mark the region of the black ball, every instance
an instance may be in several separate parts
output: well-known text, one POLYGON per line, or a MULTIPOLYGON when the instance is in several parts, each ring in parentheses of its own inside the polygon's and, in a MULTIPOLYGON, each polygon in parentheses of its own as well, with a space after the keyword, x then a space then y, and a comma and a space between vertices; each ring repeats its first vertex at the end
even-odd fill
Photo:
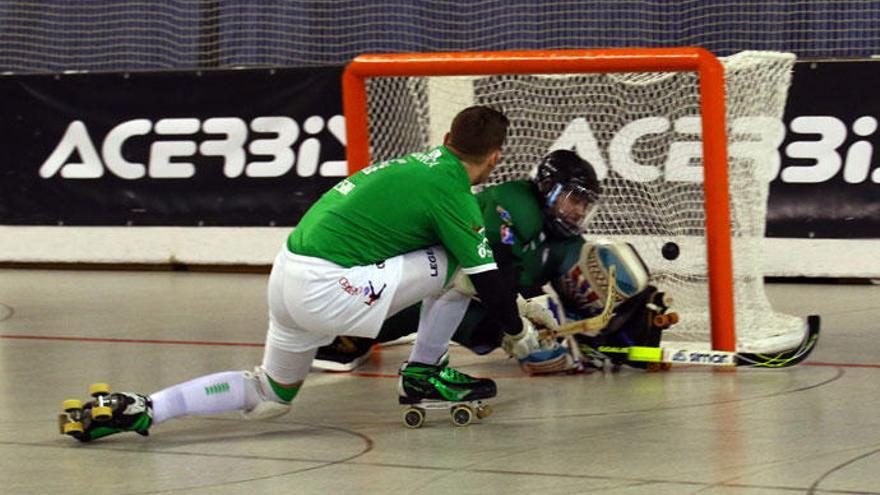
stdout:
POLYGON ((670 241, 663 245, 661 252, 663 257, 668 260, 675 260, 679 256, 680 252, 679 246, 675 243, 670 241))

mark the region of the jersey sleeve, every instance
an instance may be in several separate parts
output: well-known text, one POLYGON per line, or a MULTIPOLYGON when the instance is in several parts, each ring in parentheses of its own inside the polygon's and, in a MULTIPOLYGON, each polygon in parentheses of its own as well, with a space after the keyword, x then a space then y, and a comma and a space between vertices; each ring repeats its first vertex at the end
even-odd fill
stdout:
POLYGON ((487 238, 485 226, 476 198, 468 192, 457 192, 441 195, 432 212, 432 218, 441 242, 449 253, 457 259, 464 273, 471 275, 497 269, 494 257, 487 238))
POLYGON ((491 245, 495 246, 503 244, 511 246, 517 243, 513 229, 511 228, 513 224, 509 213, 499 205, 496 199, 495 191, 498 187, 491 187, 475 195, 484 220, 486 229, 486 235, 491 245))
POLYGON ((543 214, 534 195, 529 188, 529 184, 522 181, 515 181, 490 187, 477 194, 477 199, 486 223, 487 231, 487 236, 491 244, 501 244, 513 246, 516 251, 538 239, 542 231, 543 225, 543 214))

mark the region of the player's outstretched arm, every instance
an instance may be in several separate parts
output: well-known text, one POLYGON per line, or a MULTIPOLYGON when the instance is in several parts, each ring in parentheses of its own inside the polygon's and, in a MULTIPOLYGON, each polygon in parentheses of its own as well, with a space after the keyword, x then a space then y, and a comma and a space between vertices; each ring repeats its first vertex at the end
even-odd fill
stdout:
POLYGON ((507 283, 499 270, 492 270, 469 276, 470 280, 487 312, 488 316, 499 323, 504 332, 502 340, 502 347, 511 355, 519 359, 524 358, 539 348, 536 326, 556 328, 556 323, 552 315, 533 305, 529 305, 524 301, 521 307, 517 302, 517 295, 513 288, 507 283))

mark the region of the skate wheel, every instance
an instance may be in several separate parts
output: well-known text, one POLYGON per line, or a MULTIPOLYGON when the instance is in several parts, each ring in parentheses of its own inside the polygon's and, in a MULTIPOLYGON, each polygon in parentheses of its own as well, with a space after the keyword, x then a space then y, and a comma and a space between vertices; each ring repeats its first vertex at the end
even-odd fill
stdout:
POLYGON ((107 406, 94 406, 91 410, 91 415, 94 420, 99 421, 106 421, 112 418, 112 411, 111 407, 107 406))
POLYGON ((489 416, 493 411, 491 405, 487 404, 476 407, 476 416, 479 420, 489 416))
POLYGON ((678 324, 679 320, 679 315, 675 312, 671 312, 667 314, 667 318, 668 320, 670 325, 678 324))
POLYGON ((658 314, 653 317, 652 322, 655 327, 659 328, 663 328, 668 326, 668 320, 667 315, 663 314, 658 314))
POLYGON ((671 364, 664 362, 653 362, 648 364, 647 362, 646 371, 651 372, 662 372, 667 371, 671 369, 671 364))
POLYGON ((109 395, 110 391, 109 385, 105 383, 96 383, 89 386, 89 395, 93 397, 97 397, 101 395, 109 395))
POLYGON ((57 416, 58 421, 59 433, 64 434, 65 434, 65 425, 69 423, 71 421, 67 413, 62 413, 57 416))
POLYGON ((405 426, 412 429, 416 429, 421 427, 424 423, 425 419, 425 413, 422 409, 414 407, 410 407, 403 411, 403 419, 405 426))
POLYGON ((73 435, 76 433, 84 433, 83 423, 76 421, 78 422, 69 422, 62 425, 62 433, 66 435, 73 435))
POLYGON ((63 401, 62 406, 62 410, 66 412, 71 412, 78 411, 82 410, 82 401, 75 399, 71 399, 63 401))
POLYGON ((469 406, 463 405, 452 407, 451 411, 452 421, 455 426, 465 426, 469 425, 472 421, 474 414, 472 410, 469 406))

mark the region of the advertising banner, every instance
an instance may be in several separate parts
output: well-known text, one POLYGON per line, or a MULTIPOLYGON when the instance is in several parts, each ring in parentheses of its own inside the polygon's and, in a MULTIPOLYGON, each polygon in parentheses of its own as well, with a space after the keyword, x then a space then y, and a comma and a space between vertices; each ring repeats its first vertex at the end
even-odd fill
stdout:
POLYGON ((779 173, 771 184, 768 214, 767 234, 771 237, 812 238, 880 238, 880 167, 874 151, 880 143, 880 136, 877 132, 880 115, 880 61, 866 60, 862 61, 803 61, 796 64, 784 118, 786 137, 780 148, 782 164, 779 173))
POLYGON ((0 76, 2 159, 0 187, 0 225, 193 226, 252 226, 295 225, 306 209, 348 172, 344 157, 344 122, 341 112, 340 68, 312 69, 260 69, 187 72, 100 73, 0 76))
MULTIPOLYGON (((0 97, 4 103, 0 121, 3 161, 0 184, 0 225, 158 226, 294 226, 308 207, 347 173, 340 84, 341 67, 303 69, 259 69, 188 72, 98 73, 0 76, 0 97)), ((771 183, 767 227, 769 237, 849 239, 880 239, 880 168, 874 160, 880 104, 874 92, 880 85, 880 61, 801 61, 796 64, 783 123, 784 138, 779 147, 780 166, 771 183)))

